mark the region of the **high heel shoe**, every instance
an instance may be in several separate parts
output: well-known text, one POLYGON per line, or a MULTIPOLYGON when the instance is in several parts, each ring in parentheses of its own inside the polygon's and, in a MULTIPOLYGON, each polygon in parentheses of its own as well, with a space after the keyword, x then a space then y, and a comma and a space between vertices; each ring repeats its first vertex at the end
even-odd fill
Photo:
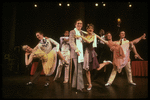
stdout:
POLYGON ((92 84, 89 84, 87 90, 91 90, 92 86, 92 84))

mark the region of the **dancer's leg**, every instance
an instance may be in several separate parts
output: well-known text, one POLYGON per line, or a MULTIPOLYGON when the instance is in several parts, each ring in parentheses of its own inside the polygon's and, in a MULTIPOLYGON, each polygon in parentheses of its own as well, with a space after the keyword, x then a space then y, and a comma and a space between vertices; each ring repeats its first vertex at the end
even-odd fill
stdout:
POLYGON ((42 62, 43 61, 39 60, 38 65, 36 69, 35 75, 34 73, 32 80, 31 78, 31 82, 33 83, 39 78, 40 74, 41 73, 43 69, 42 62))
POLYGON ((132 41, 130 41, 134 44, 138 43, 141 39, 146 39, 145 36, 146 36, 145 32, 142 36, 136 39, 135 39, 132 41))
POLYGON ((69 64, 65 59, 60 51, 60 49, 57 53, 59 58, 63 61, 65 61, 66 64, 69 64))

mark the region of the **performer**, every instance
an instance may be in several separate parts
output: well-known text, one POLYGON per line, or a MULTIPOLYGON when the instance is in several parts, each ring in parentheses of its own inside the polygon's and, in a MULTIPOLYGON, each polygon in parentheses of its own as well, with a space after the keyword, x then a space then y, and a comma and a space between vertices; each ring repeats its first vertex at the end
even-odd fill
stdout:
MULTIPOLYGON (((33 49, 27 45, 23 45, 25 46, 22 46, 22 48, 25 52, 26 50, 25 57, 25 64, 28 65, 31 63, 34 58, 39 58, 42 62, 42 64, 43 68, 36 67, 38 68, 36 69, 40 69, 43 70, 45 75, 46 75, 46 82, 45 86, 48 86, 49 84, 49 76, 53 74, 54 71, 56 66, 57 56, 57 52, 56 47, 51 50, 48 54, 44 52, 40 49, 33 49), (28 59, 28 57, 29 53, 30 55, 28 59)), ((35 79, 34 77, 28 84, 32 84, 32 83, 35 79)), ((42 72, 38 70, 40 73, 42 72)))
POLYGON ((91 90, 92 86, 91 80, 91 76, 90 71, 94 69, 96 69, 100 66, 99 65, 97 58, 97 54, 94 49, 94 47, 96 47, 93 43, 97 44, 96 43, 97 39, 95 38, 97 38, 95 34, 93 34, 94 29, 94 25, 92 24, 87 24, 87 28, 86 26, 87 31, 87 35, 83 36, 79 35, 74 36, 77 38, 81 38, 80 37, 86 42, 84 43, 85 47, 84 62, 83 69, 87 70, 86 71, 86 76, 89 84, 87 90, 91 90))
MULTIPOLYGON (((59 43, 58 43, 54 40, 51 38, 44 37, 42 32, 38 31, 40 32, 36 32, 36 36, 40 41, 34 49, 35 50, 39 49, 46 53, 47 55, 52 49, 52 44, 56 46, 55 48, 59 58, 63 61, 61 62, 64 62, 64 64, 69 64, 67 62, 63 57, 59 49, 59 43)), ((32 85, 32 83, 33 83, 39 78, 40 74, 43 69, 42 65, 42 61, 40 60, 39 60, 37 68, 35 73, 33 77, 30 81, 31 82, 29 82, 25 85, 32 85)), ((45 86, 49 86, 49 82, 47 82, 46 81, 45 86)), ((49 81, 48 77, 47 79, 46 77, 47 81, 49 81)))
MULTIPOLYGON (((130 62, 130 49, 132 49, 135 54, 135 58, 139 58, 139 59, 143 60, 139 55, 136 50, 135 46, 133 44, 139 43, 138 42, 142 39, 147 39, 145 38, 146 34, 144 34, 140 37, 134 40, 129 42, 129 40, 126 40, 125 37, 125 32, 123 31, 121 31, 119 37, 120 35, 120 41, 119 39, 118 44, 120 44, 123 49, 125 55, 124 60, 124 62, 122 62, 122 66, 124 66, 125 67, 126 75, 127 73, 128 83, 132 85, 136 85, 137 84, 133 82, 132 78, 132 74, 130 62), (131 43, 131 47, 130 45, 131 43)), ((113 68, 113 69, 110 76, 108 82, 104 85, 107 86, 111 85, 117 73, 117 70, 113 68)))
MULTIPOLYGON (((112 37, 111 33, 108 33, 107 36, 108 41, 104 40, 100 37, 97 35, 96 34, 97 38, 98 38, 103 41, 106 45, 108 45, 110 49, 113 53, 113 64, 115 69, 120 73, 122 69, 121 66, 122 63, 120 62, 123 62, 123 58, 125 57, 123 50, 121 46, 116 43, 118 42, 112 41, 112 37)), ((104 68, 105 64, 109 64, 109 62, 105 62, 99 65, 101 66, 96 70, 100 70, 103 66, 104 68)))
MULTIPOLYGON (((65 31, 64 36, 62 37, 60 37, 60 44, 61 52, 63 56, 68 63, 70 63, 70 52, 69 37, 69 31, 65 31)), ((61 60, 59 60, 59 64, 57 68, 57 71, 55 76, 54 81, 58 79, 59 77, 60 79, 62 69, 64 65, 62 64, 61 60)), ((62 83, 68 83, 69 77, 69 65, 65 65, 65 71, 64 78, 64 82, 62 83)))
POLYGON ((83 25, 83 24, 82 20, 78 19, 75 23, 75 27, 73 31, 72 29, 70 32, 69 39, 69 43, 71 47, 71 57, 73 60, 75 68, 74 70, 72 82, 72 88, 78 88, 76 89, 82 92, 87 92, 84 87, 83 72, 82 74, 83 67, 83 63, 84 59, 83 54, 83 49, 82 38, 77 38, 77 39, 73 36, 78 35, 83 35, 82 31, 81 30, 81 29, 83 25))
MULTIPOLYGON (((97 46, 96 51, 98 55, 98 58, 97 56, 99 63, 103 63, 101 61, 101 59, 104 59, 102 57, 104 56, 101 56, 104 51, 104 49, 103 51, 105 43, 102 41, 98 39, 97 42, 97 46)), ((99 32, 100 37, 104 39, 105 41, 105 32, 102 28, 99 32)))

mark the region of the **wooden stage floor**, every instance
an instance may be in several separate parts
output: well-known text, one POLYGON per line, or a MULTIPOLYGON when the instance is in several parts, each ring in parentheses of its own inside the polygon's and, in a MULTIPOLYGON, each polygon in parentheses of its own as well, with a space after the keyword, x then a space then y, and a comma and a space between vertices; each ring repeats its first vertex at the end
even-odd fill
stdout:
MULTIPOLYGON (((92 90, 88 91, 87 93, 83 93, 72 89, 71 86, 71 84, 69 83, 64 84, 63 81, 63 76, 59 79, 61 80, 57 82, 53 81, 54 76, 51 76, 50 79, 50 84, 48 87, 44 87, 45 79, 45 77, 41 75, 39 79, 34 86, 28 86, 24 85, 29 81, 29 79, 33 77, 34 76, 24 75, 19 75, 17 76, 2 77, 2 98, 13 98, 32 99, 100 99, 123 99, 148 98, 148 77, 133 77, 133 81, 138 85, 134 86, 130 85, 127 83, 127 77, 121 76, 117 76, 112 85, 107 87, 104 86, 106 82, 104 80, 103 76, 99 77, 94 81, 92 83, 93 85, 92 90)), ((85 75, 84 77, 85 87, 87 87, 87 81, 85 75)))

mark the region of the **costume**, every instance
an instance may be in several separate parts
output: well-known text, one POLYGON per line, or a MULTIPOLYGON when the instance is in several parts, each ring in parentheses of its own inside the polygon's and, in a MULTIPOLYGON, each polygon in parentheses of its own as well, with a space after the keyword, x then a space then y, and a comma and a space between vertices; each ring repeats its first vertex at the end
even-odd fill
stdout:
POLYGON ((122 64, 124 61, 123 57, 124 58, 125 57, 122 47, 115 42, 109 41, 108 40, 108 45, 110 48, 110 49, 113 53, 113 61, 114 69, 115 69, 120 73, 121 72, 123 67, 122 68, 122 64))
MULTIPOLYGON (((61 52, 65 60, 69 63, 70 63, 70 47, 69 42, 64 42, 63 39, 69 39, 69 37, 60 37, 60 40, 61 52)), ((60 78, 63 65, 61 60, 59 60, 59 64, 58 65, 56 74, 54 80, 57 80, 57 78, 60 78)), ((64 82, 68 82, 69 78, 69 65, 65 65, 65 71, 64 78, 64 82)))
MULTIPOLYGON (((89 43, 91 44, 87 43, 84 43, 85 47, 84 60, 84 62, 83 69, 88 70, 90 70, 95 69, 99 67, 99 64, 97 58, 97 54, 94 49, 93 44, 93 42, 89 43)), ((89 39, 92 38, 91 36, 89 39)))
POLYGON ((33 77, 31 80, 32 84, 33 83, 37 80, 40 75, 40 74, 43 69, 46 76, 46 83, 49 83, 49 77, 52 73, 53 74, 54 71, 56 66, 57 57, 57 53, 59 49, 59 44, 54 40, 50 38, 47 39, 43 37, 43 38, 34 49, 36 51, 33 53, 34 57, 38 56, 36 57, 40 59, 39 60, 37 68, 33 77), (56 45, 56 47, 52 49, 52 44, 56 45))
MULTIPOLYGON (((125 56, 123 59, 123 61, 121 67, 121 68, 125 67, 125 70, 127 75, 128 81, 129 83, 133 83, 132 76, 131 68, 130 59, 130 55, 129 42, 128 40, 124 41, 126 40, 122 39, 122 43, 121 46, 123 49, 125 56)), ((118 69, 113 68, 113 69, 109 78, 108 82, 106 83, 112 84, 112 81, 113 83, 115 76, 116 78, 117 70, 118 69)), ((120 40, 119 39, 118 44, 120 44, 120 40)))
POLYGON ((75 68, 74 71, 72 81, 72 88, 78 88, 76 89, 80 90, 84 88, 83 73, 82 75, 83 66, 83 62, 84 60, 83 55, 83 51, 82 38, 77 39, 73 37, 76 35, 82 35, 84 34, 80 31, 78 31, 75 27, 75 29, 70 31, 69 39, 69 43, 71 47, 71 52, 70 56, 73 60, 75 68), (80 50, 81 54, 80 52, 80 56, 79 57, 75 51, 77 50, 80 50))

